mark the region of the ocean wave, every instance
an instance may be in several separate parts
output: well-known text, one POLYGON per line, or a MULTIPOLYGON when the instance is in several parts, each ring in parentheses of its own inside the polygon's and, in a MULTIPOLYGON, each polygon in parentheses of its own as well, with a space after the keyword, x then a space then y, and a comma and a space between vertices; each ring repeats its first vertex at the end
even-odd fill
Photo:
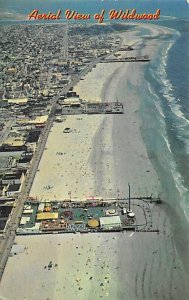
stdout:
MULTIPOLYGON (((177 163, 176 163, 171 150, 171 146, 169 140, 165 131, 162 131, 162 136, 167 149, 168 149, 167 158, 167 160, 170 166, 169 168, 174 182, 176 188, 180 196, 181 201, 180 202, 180 206, 181 206, 188 221, 189 223, 189 206, 187 201, 189 192, 189 189, 185 187, 184 182, 184 181, 181 174, 177 169, 177 163)), ((188 145, 189 147, 189 142, 188 145)))
POLYGON ((185 186, 184 180, 178 168, 175 158, 172 151, 172 143, 170 143, 167 132, 166 122, 168 122, 172 119, 174 127, 170 128, 184 144, 184 148, 183 151, 189 154, 189 140, 186 135, 188 135, 189 129, 189 121, 187 117, 182 110, 181 101, 178 97, 175 97, 174 92, 174 87, 170 81, 167 74, 167 65, 169 53, 177 38, 171 39, 162 52, 161 60, 157 68, 153 66, 150 70, 150 74, 154 80, 158 83, 159 87, 157 91, 153 89, 153 85, 148 84, 148 89, 153 98, 156 109, 159 113, 161 123, 161 135, 165 146, 167 150, 167 159, 175 186, 178 191, 181 200, 180 204, 188 221, 189 221, 189 206, 187 201, 189 194, 189 190, 185 186), (168 109, 167 113, 164 111, 168 109))
POLYGON ((148 83, 148 89, 151 95, 152 95, 152 99, 154 99, 154 104, 156 108, 156 109, 163 118, 165 118, 165 116, 159 101, 159 97, 158 96, 153 89, 149 82, 148 83))
POLYGON ((173 161, 173 165, 171 169, 172 176, 175 183, 175 185, 180 195, 181 201, 180 200, 180 205, 184 212, 186 218, 189 223, 189 207, 187 199, 188 199, 188 194, 189 190, 184 186, 182 177, 178 171, 176 171, 175 163, 173 161))
POLYGON ((183 195, 184 196, 187 191, 188 193, 188 189, 184 186, 182 177, 178 171, 177 172, 175 167, 174 165, 172 169, 171 167, 171 172, 176 186, 178 191, 179 191, 180 196, 181 194, 181 199, 183 199, 183 195))
POLYGON ((161 127, 161 136, 162 136, 165 143, 170 154, 171 152, 172 154, 171 147, 171 146, 168 139, 166 131, 165 115, 161 106, 161 104, 160 100, 158 96, 155 92, 151 84, 148 81, 148 89, 153 100, 154 106, 155 104, 156 109, 161 117, 159 119, 161 127))
POLYGON ((181 174, 177 169, 177 164, 174 159, 173 154, 171 150, 171 146, 169 142, 169 140, 165 132, 162 132, 162 136, 167 149, 168 149, 168 151, 167 155, 168 159, 167 160, 170 165, 170 171, 176 188, 180 196, 181 201, 180 202, 180 206, 181 206, 188 221, 189 223, 189 206, 187 201, 189 192, 189 189, 185 187, 184 182, 184 181, 181 174))
POLYGON ((159 75, 163 75, 165 78, 163 79, 166 79, 166 74, 167 76, 166 70, 168 58, 168 54, 170 50, 176 41, 176 39, 172 39, 174 40, 169 41, 169 43, 167 47, 163 50, 161 58, 161 62, 158 68, 158 71, 159 75))
POLYGON ((162 135, 162 136, 170 153, 172 153, 171 148, 171 146, 167 137, 163 134, 162 135))
POLYGON ((171 110, 177 118, 181 119, 186 123, 184 124, 188 124, 189 126, 189 121, 185 116, 181 109, 181 105, 179 103, 173 102, 170 108, 171 108, 171 110))
POLYGON ((161 87, 160 90, 163 96, 167 101, 171 111, 177 119, 182 120, 182 125, 189 125, 189 121, 185 115, 182 110, 181 102, 179 98, 175 98, 174 92, 174 88, 167 76, 167 70, 166 72, 168 58, 168 54, 171 48, 175 42, 175 40, 171 40, 167 48, 163 51, 162 55, 161 62, 157 70, 157 76, 154 75, 153 78, 155 78, 159 82, 161 87))

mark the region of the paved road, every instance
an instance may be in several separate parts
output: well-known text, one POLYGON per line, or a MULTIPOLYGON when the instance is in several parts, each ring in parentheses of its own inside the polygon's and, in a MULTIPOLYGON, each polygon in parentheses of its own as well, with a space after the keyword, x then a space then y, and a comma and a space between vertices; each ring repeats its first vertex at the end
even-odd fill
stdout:
POLYGON ((21 192, 15 202, 15 206, 12 211, 10 220, 7 225, 4 236, 0 242, 0 279, 1 279, 12 247, 16 234, 16 230, 20 222, 21 217, 25 200, 26 200, 29 195, 30 190, 37 170, 43 153, 48 136, 52 125, 54 120, 55 113, 57 106, 57 102, 61 95, 65 94, 69 91, 71 87, 75 86, 79 81, 81 77, 85 76, 95 65, 101 61, 103 57, 107 57, 118 51, 121 45, 122 41, 120 38, 120 43, 113 49, 111 53, 104 56, 96 59, 92 62, 88 64, 88 65, 80 74, 72 76, 71 81, 59 94, 53 97, 51 111, 48 118, 47 123, 41 134, 37 147, 36 151, 34 154, 31 165, 26 178, 24 182, 22 187, 21 192))
POLYGON ((0 133, 0 145, 4 144, 3 143, 6 139, 9 133, 11 128, 13 125, 15 121, 15 117, 14 119, 10 119, 9 121, 4 121, 5 125, 3 129, 0 133))

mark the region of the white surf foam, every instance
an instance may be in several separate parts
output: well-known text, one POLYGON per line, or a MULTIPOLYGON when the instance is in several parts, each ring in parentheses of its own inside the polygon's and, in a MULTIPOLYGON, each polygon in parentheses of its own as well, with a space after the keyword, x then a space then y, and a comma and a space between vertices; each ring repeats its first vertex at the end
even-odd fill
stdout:
POLYGON ((171 148, 171 146, 169 142, 167 137, 163 134, 162 135, 162 136, 170 153, 172 153, 171 148))
MULTIPOLYGON (((162 88, 160 91, 164 97, 166 99, 171 111, 176 118, 178 124, 176 127, 181 135, 180 137, 185 144, 185 148, 187 153, 189 153, 189 140, 186 140, 186 136, 183 135, 186 131, 187 128, 189 133, 189 121, 181 110, 180 99, 175 99, 174 93, 174 88, 167 76, 166 70, 168 58, 168 54, 171 48, 175 42, 175 40, 171 40, 168 46, 163 52, 162 59, 161 63, 157 69, 157 78, 155 74, 156 71, 151 73, 153 77, 161 84, 162 88)), ((186 200, 188 196, 189 190, 184 186, 184 182, 181 174, 178 172, 176 163, 174 159, 168 137, 167 138, 165 123, 162 128, 162 136, 168 150, 169 155, 170 167, 171 173, 177 189, 180 195, 181 201, 181 205, 187 219, 189 222, 189 206, 186 200)), ((165 116, 161 106, 161 100, 155 93, 150 85, 147 86, 150 92, 154 97, 154 103, 158 111, 162 117, 161 124, 165 122, 165 116)))
MULTIPOLYGON (((178 134, 178 137, 184 142, 186 151, 189 155, 189 150, 187 141, 184 136, 181 136, 185 129, 185 131, 189 131, 189 121, 182 111, 181 102, 179 98, 175 98, 174 94, 174 88, 173 86, 167 77, 166 68, 167 66, 168 54, 175 41, 176 40, 174 40, 170 42, 168 46, 163 52, 161 64, 159 66, 157 70, 158 77, 155 79, 160 83, 162 87, 160 90, 161 91, 163 96, 167 101, 170 109, 176 118, 175 120, 178 121, 174 124, 176 124, 178 130, 181 135, 180 138, 178 134)), ((161 113, 162 116, 162 114, 159 109, 160 114, 161 113)))

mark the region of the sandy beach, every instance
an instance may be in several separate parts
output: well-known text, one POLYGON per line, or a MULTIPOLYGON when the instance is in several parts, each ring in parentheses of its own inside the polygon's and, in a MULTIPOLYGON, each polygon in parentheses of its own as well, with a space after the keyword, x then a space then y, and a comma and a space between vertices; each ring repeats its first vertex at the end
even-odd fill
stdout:
MULTIPOLYGON (((128 63, 113 63, 109 64, 105 63, 100 63, 93 70, 86 75, 85 79, 79 82, 74 89, 81 99, 93 102, 98 102, 105 101, 109 102, 118 100, 124 103, 125 115, 91 116, 68 116, 63 123, 54 123, 30 193, 30 197, 35 197, 42 200, 63 200, 71 198, 85 199, 90 196, 114 197, 127 195, 127 185, 129 181, 133 187, 133 195, 149 195, 152 193, 158 194, 158 179, 148 158, 143 140, 140 131, 140 122, 137 113, 140 103, 138 96, 129 86, 140 86, 142 74, 141 67, 143 63, 134 64, 128 63), (67 135, 62 131, 67 127, 71 128, 71 132, 67 135), (120 171, 124 176, 117 175, 120 171)), ((135 31, 122 34, 123 44, 135 45, 140 42, 137 38, 138 31, 135 31)), ((120 52, 122 57, 129 56, 130 52, 120 52)), ((152 56, 152 50, 147 49, 149 55, 152 56)), ((137 50, 133 50, 131 54, 137 54, 137 50)))
MULTIPOLYGON (((163 203, 161 207, 154 205, 153 216, 153 225, 159 229, 160 233, 133 232, 100 234, 61 234, 34 236, 18 236, 15 241, 17 245, 24 245, 24 250, 20 253, 9 258, 2 280, 1 286, 0 299, 17 300, 95 300, 99 299, 122 300, 128 299, 133 300, 177 299, 184 300, 188 299, 187 278, 187 266, 183 263, 188 259, 181 256, 174 239, 174 233, 171 228, 170 221, 163 203), (48 265, 51 260, 53 265, 49 270, 48 265)), ((144 63, 125 63, 99 64, 79 82, 74 89, 79 94, 80 98, 91 101, 121 101, 124 105, 124 115, 69 116, 64 123, 54 123, 31 190, 30 195, 42 200, 64 200, 70 197, 84 199, 89 196, 115 197, 128 195, 128 182, 130 182, 132 195, 139 196, 157 195, 162 192, 158 177, 149 157, 141 133, 141 121, 139 115, 140 103, 140 87, 146 84, 143 74, 144 63), (63 133, 64 127, 70 127, 72 131, 68 134, 63 133)), ((143 24, 131 30, 121 33, 123 40, 123 44, 135 44, 136 48, 132 54, 140 53, 154 59, 162 38, 172 31, 162 27, 143 24), (143 28, 149 29, 153 39, 145 41, 141 50, 140 46, 141 40, 137 34, 143 28)))

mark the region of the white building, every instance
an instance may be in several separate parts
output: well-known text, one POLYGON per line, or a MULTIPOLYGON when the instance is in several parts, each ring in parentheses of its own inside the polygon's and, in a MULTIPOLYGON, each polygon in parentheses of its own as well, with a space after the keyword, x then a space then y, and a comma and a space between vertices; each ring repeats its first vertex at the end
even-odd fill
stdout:
POLYGON ((120 228, 121 226, 121 220, 119 216, 110 216, 106 217, 101 217, 100 220, 100 227, 103 229, 109 229, 120 228))

